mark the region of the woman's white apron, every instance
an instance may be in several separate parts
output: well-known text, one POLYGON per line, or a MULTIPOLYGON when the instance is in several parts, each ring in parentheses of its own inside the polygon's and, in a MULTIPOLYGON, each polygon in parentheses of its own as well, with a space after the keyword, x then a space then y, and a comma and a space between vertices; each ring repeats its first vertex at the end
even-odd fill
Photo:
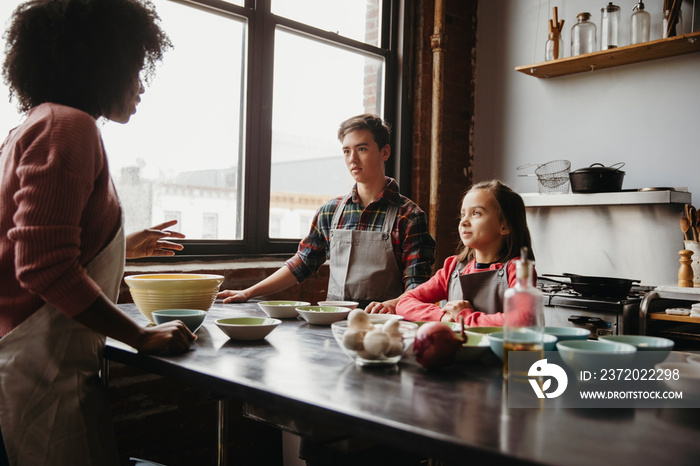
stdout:
MULTIPOLYGON (((102 366, 105 341, 104 336, 67 317, 48 302, 41 308, 0 340, 0 426, 10 462, 13 466, 60 465, 89 465, 102 466, 119 464, 105 391, 98 374, 102 366)), ((106 247, 86 266, 86 270, 111 301, 116 302, 125 264, 125 239, 122 227, 106 247)))

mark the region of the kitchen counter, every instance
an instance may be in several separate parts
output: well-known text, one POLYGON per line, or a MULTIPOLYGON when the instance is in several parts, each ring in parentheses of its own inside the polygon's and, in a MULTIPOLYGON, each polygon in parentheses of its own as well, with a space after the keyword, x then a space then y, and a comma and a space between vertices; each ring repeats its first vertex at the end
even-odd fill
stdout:
MULTIPOLYGON (((128 346, 109 338, 106 353, 108 359, 203 387, 223 396, 231 397, 295 420, 298 426, 328 425, 345 434, 367 438, 420 455, 459 464, 470 463, 581 465, 633 462, 649 465, 692 464, 700 454, 697 438, 700 434, 700 419, 693 409, 510 409, 505 406, 501 363, 492 353, 479 362, 457 363, 438 371, 425 371, 409 358, 405 358, 395 367, 380 369, 360 369, 340 350, 328 327, 311 325, 299 320, 286 320, 261 342, 241 342, 230 340, 216 327, 215 320, 223 317, 264 315, 254 303, 227 305, 215 303, 189 352, 181 355, 140 355, 128 346)), ((147 322, 131 303, 119 307, 144 326, 147 322)))

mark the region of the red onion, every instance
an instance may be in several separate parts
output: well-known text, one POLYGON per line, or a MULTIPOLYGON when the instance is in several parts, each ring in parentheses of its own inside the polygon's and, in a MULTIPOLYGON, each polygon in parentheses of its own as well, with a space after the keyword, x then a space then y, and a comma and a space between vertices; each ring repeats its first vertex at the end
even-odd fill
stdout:
POLYGON ((441 366, 447 364, 453 360, 456 353, 462 344, 462 340, 458 338, 450 327, 440 322, 430 322, 421 326, 417 331, 413 348, 416 360, 421 366, 427 369, 441 366))

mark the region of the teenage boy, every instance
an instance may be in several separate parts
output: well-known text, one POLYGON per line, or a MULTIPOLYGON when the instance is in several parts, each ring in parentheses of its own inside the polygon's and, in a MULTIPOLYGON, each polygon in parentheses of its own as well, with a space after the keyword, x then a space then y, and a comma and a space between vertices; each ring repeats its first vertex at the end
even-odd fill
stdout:
POLYGON ((302 281, 320 268, 326 260, 330 259, 330 275, 327 300, 355 300, 370 313, 395 313, 396 304, 404 291, 409 290, 429 279, 434 258, 435 242, 429 233, 425 213, 411 200, 400 194, 397 182, 385 175, 385 164, 391 153, 389 127, 379 116, 364 113, 341 123, 338 134, 347 168, 356 183, 349 194, 330 200, 318 210, 312 222, 310 232, 299 244, 298 252, 273 274, 245 290, 224 290, 217 294, 225 303, 242 302, 255 297, 276 293, 302 281))

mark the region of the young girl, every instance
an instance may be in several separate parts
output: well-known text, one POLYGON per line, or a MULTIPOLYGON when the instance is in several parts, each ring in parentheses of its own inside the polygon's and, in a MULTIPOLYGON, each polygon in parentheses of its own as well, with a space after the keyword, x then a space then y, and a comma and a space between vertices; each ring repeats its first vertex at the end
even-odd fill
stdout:
POLYGON ((458 255, 447 258, 443 267, 427 282, 405 293, 396 308, 396 313, 414 321, 434 321, 455 322, 462 314, 468 326, 503 326, 503 296, 506 289, 516 284, 515 261, 519 256, 522 247, 528 247, 530 260, 534 260, 524 204, 521 197, 500 181, 493 180, 475 184, 463 197, 458 230, 463 245, 458 255), (447 303, 443 309, 435 303, 446 299, 447 303))

